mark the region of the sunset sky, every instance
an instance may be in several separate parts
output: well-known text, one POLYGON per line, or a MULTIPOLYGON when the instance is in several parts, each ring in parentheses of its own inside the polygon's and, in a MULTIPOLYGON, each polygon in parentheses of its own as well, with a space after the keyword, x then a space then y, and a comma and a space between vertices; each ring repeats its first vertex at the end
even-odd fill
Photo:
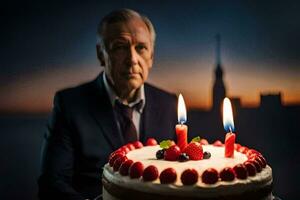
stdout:
POLYGON ((0 105, 0 112, 46 112, 51 109, 53 96, 56 90, 76 85, 95 78, 102 69, 97 61, 95 49, 96 35, 96 28, 100 19, 111 10, 125 7, 134 9, 145 14, 152 20, 157 32, 157 38, 154 64, 149 81, 157 86, 177 94, 182 93, 188 106, 208 109, 211 105, 211 92, 214 79, 214 70, 216 62, 216 47, 215 36, 218 32, 222 36, 221 55, 224 74, 224 79, 228 96, 240 97, 243 106, 255 106, 259 104, 260 93, 282 93, 282 99, 285 104, 291 104, 300 103, 300 5, 299 1, 283 1, 276 3, 268 1, 183 1, 160 0, 160 1, 68 1, 21 2, 16 1, 4 4, 1 19, 1 34, 0 89, 1 100, 0 105))

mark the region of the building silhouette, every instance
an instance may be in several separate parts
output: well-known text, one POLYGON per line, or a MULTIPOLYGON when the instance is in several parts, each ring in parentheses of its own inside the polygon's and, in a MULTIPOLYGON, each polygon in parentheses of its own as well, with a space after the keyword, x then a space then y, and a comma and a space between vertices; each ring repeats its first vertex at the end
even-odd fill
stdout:
POLYGON ((221 38, 219 34, 216 37, 217 46, 216 51, 216 67, 214 73, 215 71, 215 77, 212 94, 212 100, 213 98, 212 107, 212 112, 214 112, 216 114, 222 111, 221 110, 223 100, 226 96, 226 91, 223 79, 223 71, 221 63, 221 38))
MULTIPOLYGON (((230 97, 233 109, 236 138, 236 143, 256 149, 263 153, 272 169, 274 178, 274 190, 276 194, 284 196, 288 194, 297 194, 297 191, 293 190, 293 186, 299 179, 294 174, 295 171, 299 171, 300 163, 300 157, 298 154, 298 142, 300 138, 300 105, 283 105, 281 92, 269 93, 260 94, 260 105, 256 107, 242 107, 239 97, 230 97)), ((197 136, 205 138, 212 144, 216 139, 224 142, 225 137, 225 133, 222 122, 222 115, 221 111, 223 99, 226 95, 226 87, 223 79, 224 71, 221 61, 221 38, 217 35, 216 60, 216 65, 214 71, 214 84, 211 92, 212 98, 212 106, 210 110, 192 109, 188 111, 189 140, 197 136)))

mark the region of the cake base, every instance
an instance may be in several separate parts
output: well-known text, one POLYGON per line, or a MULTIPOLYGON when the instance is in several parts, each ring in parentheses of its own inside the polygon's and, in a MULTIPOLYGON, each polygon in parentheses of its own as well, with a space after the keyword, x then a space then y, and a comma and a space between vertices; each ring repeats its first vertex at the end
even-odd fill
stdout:
POLYGON ((104 177, 102 178, 103 188, 103 200, 141 200, 139 199, 148 200, 171 200, 169 199, 176 200, 242 200, 240 199, 247 200, 271 200, 273 199, 272 190, 272 184, 268 185, 263 188, 258 189, 260 190, 246 192, 236 195, 230 195, 222 196, 221 193, 219 197, 211 198, 191 197, 187 197, 173 196, 169 194, 168 195, 160 194, 149 193, 122 187, 110 182, 104 177))
MULTIPOLYGON (((224 158, 224 147, 216 147, 212 145, 203 145, 203 150, 211 152, 211 158, 204 160, 191 160, 187 162, 182 162, 159 160, 155 158, 155 154, 161 148, 158 146, 148 146, 138 149, 133 150, 127 153, 126 157, 134 162, 141 162, 146 167, 152 165, 156 166, 160 173, 165 169, 171 166, 176 170, 177 176, 177 180, 169 184, 162 184, 159 178, 153 181, 144 181, 142 177, 138 178, 133 178, 127 175, 123 176, 118 171, 108 164, 104 166, 102 178, 103 186, 103 200, 130 200, 134 199, 153 200, 226 200, 273 200, 272 191, 272 185, 273 181, 272 174, 272 169, 268 164, 263 165, 263 160, 255 160, 254 164, 256 163, 262 168, 258 168, 259 171, 253 176, 249 176, 246 178, 236 178, 231 181, 222 181, 220 177, 216 183, 205 183, 200 177, 197 182, 192 185, 184 185, 180 177, 186 169, 195 169, 201 177, 205 170, 212 168, 220 172, 226 167, 233 167, 247 161, 251 155, 251 151, 249 149, 250 155, 236 151, 234 158, 224 158)), ((252 156, 254 155, 252 151, 252 156)))

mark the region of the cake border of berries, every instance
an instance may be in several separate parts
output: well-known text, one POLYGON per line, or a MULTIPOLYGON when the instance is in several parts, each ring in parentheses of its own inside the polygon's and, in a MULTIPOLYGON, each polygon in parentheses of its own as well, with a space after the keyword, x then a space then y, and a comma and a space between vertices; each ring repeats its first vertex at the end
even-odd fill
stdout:
MULTIPOLYGON (((139 162, 129 162, 126 156, 127 153, 132 150, 142 148, 143 144, 138 141, 123 146, 111 154, 109 158, 109 163, 104 166, 103 176, 115 184, 127 188, 145 192, 149 192, 149 188, 151 188, 151 193, 163 194, 164 193, 169 194, 170 192, 180 196, 183 195, 181 191, 189 191, 191 192, 190 196, 198 195, 193 192, 198 191, 202 193, 198 196, 204 197, 214 197, 216 192, 221 192, 225 195, 235 193, 239 194, 251 190, 255 190, 267 187, 271 187, 273 179, 272 178, 272 170, 270 166, 268 166, 266 160, 261 153, 257 151, 238 144, 235 145, 235 151, 245 154, 248 159, 235 169, 231 169, 234 173, 234 179, 227 175, 227 179, 221 178, 221 171, 217 172, 217 178, 212 178, 213 181, 207 182, 202 179, 206 176, 211 177, 210 173, 216 173, 208 169, 201 174, 197 174, 196 180, 192 181, 185 181, 182 178, 184 171, 181 175, 176 174, 175 180, 179 178, 184 186, 173 184, 174 180, 162 181, 162 175, 165 170, 161 171, 161 173, 155 172, 154 177, 146 178, 145 177, 144 173, 147 168, 143 169, 141 173, 131 174, 131 167, 135 164, 138 169, 139 162), (128 173, 120 173, 121 165, 127 161, 127 168, 128 173), (205 188, 196 184, 198 181, 202 181, 205 185, 205 188), (255 170, 255 173, 250 175, 251 170, 255 170), (246 172, 246 177, 242 174, 246 172), (159 183, 157 183, 157 179, 160 179, 159 183), (233 188, 230 190, 227 188, 233 188)), ((215 142, 216 146, 223 147, 219 142, 215 142)), ((149 146, 158 145, 155 143, 145 144, 149 146)), ((195 172, 185 173, 186 174, 195 174, 195 172)), ((186 192, 184 192, 184 196, 187 196, 186 192)), ((194 169, 186 169, 190 171, 194 169)))

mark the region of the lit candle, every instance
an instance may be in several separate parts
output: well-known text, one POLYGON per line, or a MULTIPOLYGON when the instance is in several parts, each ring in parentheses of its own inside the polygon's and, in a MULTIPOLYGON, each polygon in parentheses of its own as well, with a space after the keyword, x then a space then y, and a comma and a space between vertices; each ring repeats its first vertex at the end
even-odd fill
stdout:
POLYGON ((180 123, 176 125, 176 126, 177 144, 181 150, 182 151, 184 150, 187 145, 187 133, 188 129, 187 125, 184 124, 187 120, 186 108, 184 100, 182 95, 180 93, 178 101, 178 123, 180 123))
POLYGON ((229 157, 234 157, 234 148, 235 140, 236 136, 234 132, 234 125, 232 109, 230 100, 226 97, 223 102, 223 122, 224 128, 227 133, 225 137, 225 157, 231 158, 229 157))

